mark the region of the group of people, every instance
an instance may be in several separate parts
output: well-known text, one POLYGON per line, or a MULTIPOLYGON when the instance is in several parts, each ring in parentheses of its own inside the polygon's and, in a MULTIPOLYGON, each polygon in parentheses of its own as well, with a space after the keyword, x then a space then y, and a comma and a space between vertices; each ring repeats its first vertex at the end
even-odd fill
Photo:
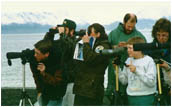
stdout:
MULTIPOLYGON (((134 51, 133 45, 140 43, 146 43, 146 40, 142 33, 137 30, 135 26, 137 22, 137 16, 131 13, 127 13, 124 17, 123 23, 119 23, 118 27, 112 31, 111 31, 109 35, 106 34, 105 29, 102 25, 98 23, 94 23, 88 27, 87 32, 83 35, 77 38, 75 34, 76 30, 76 24, 74 21, 67 19, 64 20, 62 25, 59 25, 50 29, 45 35, 42 40, 38 41, 34 46, 34 54, 33 59, 30 63, 30 67, 35 81, 37 92, 37 104, 44 106, 62 106, 60 105, 69 106, 87 106, 110 105, 113 99, 115 92, 115 72, 114 65, 119 66, 119 92, 121 95, 121 100, 123 100, 123 105, 133 105, 137 106, 142 105, 153 105, 155 100, 155 95, 157 92, 157 73, 156 64, 153 59, 155 55, 153 51, 134 51), (118 47, 123 47, 128 49, 124 51, 123 50, 122 54, 114 56, 114 57, 107 55, 100 54, 100 51, 106 49, 114 49, 118 47), (108 83, 107 87, 104 87, 104 77, 106 68, 108 68, 107 77, 108 83), (54 35, 59 32, 60 38, 54 41, 54 35), (116 61, 116 57, 120 57, 120 59, 116 61), (118 63, 113 63, 111 62, 118 61, 118 63)), ((171 75, 171 59, 171 49, 157 49, 159 58, 164 59, 160 65, 160 70, 162 74, 162 87, 165 87, 163 92, 167 95, 168 104, 170 105, 171 98, 171 94, 169 91, 171 87, 171 81, 169 76, 171 75)), ((161 18, 154 24, 152 32, 152 36, 155 42, 162 44, 171 42, 171 22, 165 18, 161 18)))

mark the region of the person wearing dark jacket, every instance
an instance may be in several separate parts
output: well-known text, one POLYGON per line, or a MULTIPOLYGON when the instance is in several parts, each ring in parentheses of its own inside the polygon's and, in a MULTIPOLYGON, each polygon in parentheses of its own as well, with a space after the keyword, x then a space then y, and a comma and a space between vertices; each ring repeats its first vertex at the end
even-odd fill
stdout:
POLYGON ((39 105, 44 106, 53 106, 62 105, 62 99, 66 91, 66 84, 63 79, 63 73, 61 69, 60 62, 60 56, 58 56, 58 51, 53 49, 52 44, 52 42, 48 40, 39 40, 34 46, 34 55, 30 64, 31 71, 32 71, 35 82, 38 95, 37 96, 39 104, 39 105))
MULTIPOLYGON (((150 55, 151 56, 155 59, 161 60, 160 67, 161 80, 162 88, 162 94, 166 97, 164 97, 167 102, 168 105, 171 105, 171 90, 170 92, 171 88, 171 45, 170 48, 165 49, 164 47, 164 49, 160 49, 152 51, 145 51, 145 53, 150 55)), ((171 23, 168 19, 164 18, 160 18, 160 19, 156 21, 155 25, 153 27, 152 32, 152 36, 154 39, 152 43, 165 44, 171 44, 171 23)))
POLYGON ((61 58, 61 64, 62 70, 64 73, 65 80, 68 84, 67 85, 67 90, 65 96, 64 95, 62 105, 65 106, 72 106, 73 104, 74 98, 74 94, 72 93, 74 77, 74 67, 73 56, 75 45, 77 40, 74 33, 76 28, 76 23, 72 20, 68 19, 64 19, 63 24, 49 29, 49 33, 48 31, 44 37, 44 40, 49 40, 53 41, 54 45, 54 46, 61 52, 57 54, 60 54, 61 58), (59 39, 55 40, 54 39, 55 33, 59 33, 60 37, 59 39))
POLYGON ((76 71, 74 85, 73 91, 75 95, 74 104, 74 106, 88 106, 102 105, 102 103, 104 92, 104 88, 103 84, 104 80, 104 76, 105 70, 108 64, 109 60, 108 56, 104 56, 99 53, 99 50, 108 49, 110 48, 110 44, 108 43, 108 39, 103 26, 97 23, 94 23, 88 27, 88 32, 90 36, 89 38, 88 34, 87 34, 82 37, 82 42, 78 42, 82 44, 81 52, 77 51, 77 46, 76 46, 74 55, 74 59, 76 59, 78 68, 76 71), (79 52, 80 54, 76 53, 79 52))

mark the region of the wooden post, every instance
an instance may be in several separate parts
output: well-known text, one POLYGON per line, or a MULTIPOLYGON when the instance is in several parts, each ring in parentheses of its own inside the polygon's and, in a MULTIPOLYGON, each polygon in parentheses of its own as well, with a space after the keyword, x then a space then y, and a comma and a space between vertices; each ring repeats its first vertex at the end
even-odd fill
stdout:
POLYGON ((114 65, 115 71, 115 75, 116 79, 115 77, 116 81, 116 87, 115 88, 117 93, 119 90, 119 81, 118 76, 119 70, 117 65, 114 65))
POLYGON ((159 90, 158 91, 161 96, 162 92, 161 82, 160 73, 160 68, 158 63, 156 66, 157 67, 157 71, 158 81, 158 88, 159 90))

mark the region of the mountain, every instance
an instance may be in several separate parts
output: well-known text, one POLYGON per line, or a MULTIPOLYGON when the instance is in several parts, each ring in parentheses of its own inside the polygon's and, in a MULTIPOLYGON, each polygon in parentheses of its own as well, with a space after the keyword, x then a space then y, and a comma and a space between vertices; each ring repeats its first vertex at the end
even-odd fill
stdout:
POLYGON ((50 25, 43 25, 36 23, 27 23, 23 24, 11 23, 12 24, 2 25, 1 26, 1 33, 4 34, 14 34, 29 33, 42 33, 47 32, 50 27, 53 27, 50 25))
POLYGON ((139 22, 136 24, 136 28, 139 29, 152 29, 153 25, 155 24, 156 20, 150 19, 142 19, 137 21, 139 22))
MULTIPOLYGON (((22 24, 14 23, 10 23, 12 24, 7 24, 3 25, 2 23, 1 28, 1 33, 4 34, 16 34, 31 33, 44 33, 48 31, 50 30, 48 29, 54 26, 50 25, 47 25, 49 24, 44 25, 36 23, 28 23, 22 24)), ((88 29, 86 28, 90 25, 87 23, 83 24, 78 24, 76 30, 84 29, 88 29)))
POLYGON ((110 24, 106 25, 104 25, 104 26, 107 31, 111 31, 111 30, 116 28, 120 22, 118 21, 116 21, 110 24))
MULTIPOLYGON (((7 24, 2 24, 1 26, 1 30, 2 34, 13 34, 13 33, 17 34, 20 33, 18 34, 23 33, 44 33, 48 31, 49 29, 50 28, 54 26, 48 24, 44 24, 44 25, 37 23, 27 23, 29 22, 22 24, 15 23, 7 24)), ((136 25, 137 28, 140 29, 151 29, 153 25, 155 22, 155 20, 149 19, 140 19, 136 25)), ((120 22, 118 21, 116 21, 110 24, 106 25, 104 25, 104 26, 106 30, 106 31, 110 31, 115 28, 117 27, 120 22)), ((89 25, 89 23, 84 23, 86 24, 78 24, 77 27, 76 31, 77 30, 83 29, 87 29, 87 28, 89 25)))
MULTIPOLYGON (((52 14, 48 13, 38 14, 39 15, 32 13, 19 13, 21 14, 16 14, 19 16, 11 15, 11 16, 4 14, 3 15, 2 22, 1 27, 1 33, 3 34, 7 34, 30 33, 44 33, 48 31, 49 29, 50 28, 57 24, 55 23, 57 18, 57 16, 55 16, 52 14), (7 23, 4 21, 3 20, 5 20, 4 17, 8 20, 7 22, 11 21, 10 19, 14 18, 14 21, 10 23, 7 23), (48 19, 50 19, 49 21, 45 21, 48 19)), ((155 24, 156 20, 152 19, 138 19, 138 23, 136 24, 136 28, 140 30, 148 29, 152 29, 152 26, 155 24)), ((106 30, 106 31, 110 31, 117 27, 120 22, 118 21, 114 21, 114 22, 104 26, 106 30)), ((80 22, 82 21, 76 23, 80 23, 78 24, 76 30, 84 29, 88 29, 87 28, 90 24, 86 22, 80 22)), ((167 19, 171 20, 171 16, 168 16, 167 19)))

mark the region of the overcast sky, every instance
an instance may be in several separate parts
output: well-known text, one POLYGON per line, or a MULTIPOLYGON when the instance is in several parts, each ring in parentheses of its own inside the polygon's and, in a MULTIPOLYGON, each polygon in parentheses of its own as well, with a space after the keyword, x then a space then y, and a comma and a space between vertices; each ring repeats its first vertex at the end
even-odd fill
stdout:
MULTIPOLYGON (((111 1, 107 1, 103 0, 99 1, 85 1, 87 0, 81 1, 66 0, 58 1, 48 1, 43 0, 35 1, 28 1, 24 0, 16 1, 9 0, 7 1, 3 0, 1 3, 2 8, 1 6, 2 22, 5 23, 16 21, 13 18, 7 19, 4 14, 8 15, 13 14, 15 14, 23 12, 28 12, 39 13, 48 12, 58 17, 56 20, 55 18, 56 22, 62 23, 63 19, 68 18, 74 20, 78 23, 87 23, 85 22, 91 23, 98 22, 102 24, 109 24, 115 21, 122 21, 125 14, 128 13, 134 13, 136 14, 138 18, 145 18, 158 19, 164 16, 171 16, 171 1, 169 0, 159 0, 153 1, 149 0, 143 1, 138 0, 133 1, 129 0, 123 1, 125 0, 111 1)), ((53 21, 55 20, 51 20, 45 17, 45 20, 50 23, 54 23, 53 21)))

